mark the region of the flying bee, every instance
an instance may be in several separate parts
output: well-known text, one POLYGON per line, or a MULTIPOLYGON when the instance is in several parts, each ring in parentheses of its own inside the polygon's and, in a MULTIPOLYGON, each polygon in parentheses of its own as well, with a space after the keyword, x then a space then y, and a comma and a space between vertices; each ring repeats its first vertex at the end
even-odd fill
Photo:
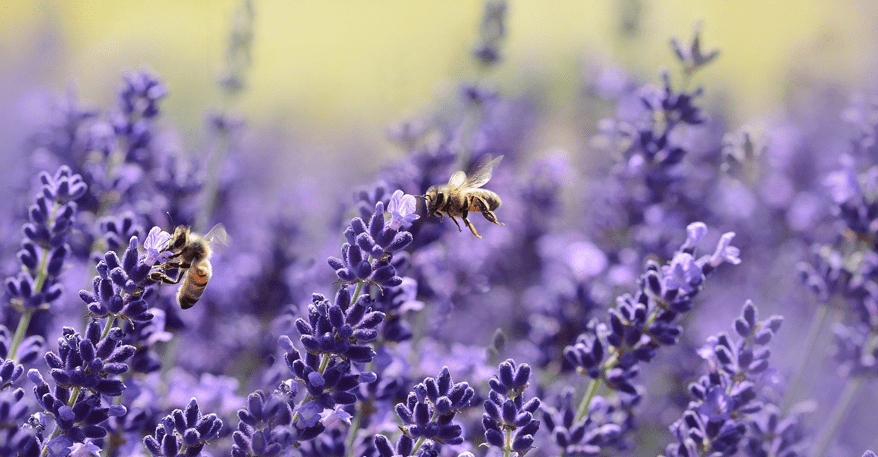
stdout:
POLYGON ((496 193, 489 190, 480 188, 490 180, 493 168, 500 162, 503 156, 491 160, 490 156, 483 156, 469 177, 464 171, 456 171, 450 178, 447 184, 430 187, 424 196, 427 211, 426 217, 432 216, 442 220, 444 215, 448 215, 455 223, 462 232, 462 228, 455 217, 461 217, 465 224, 477 238, 482 238, 468 219, 468 212, 473 211, 480 211, 487 220, 498 225, 505 225, 498 221, 493 211, 501 205, 501 199, 496 193))
POLYGON ((212 254, 211 245, 228 245, 229 237, 222 224, 217 224, 206 234, 202 236, 192 232, 188 226, 177 226, 164 251, 172 252, 166 262, 158 266, 158 270, 151 273, 150 278, 154 281, 159 281, 170 284, 182 283, 178 289, 177 300, 182 309, 188 309, 195 305, 202 295, 212 275, 212 267, 209 259, 212 254), (164 271, 177 269, 177 278, 171 278, 164 271))

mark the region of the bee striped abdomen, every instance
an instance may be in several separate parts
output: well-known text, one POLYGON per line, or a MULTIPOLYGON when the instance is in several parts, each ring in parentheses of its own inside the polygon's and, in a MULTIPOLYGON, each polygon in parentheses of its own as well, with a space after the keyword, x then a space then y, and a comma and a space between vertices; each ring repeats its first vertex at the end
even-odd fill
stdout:
POLYGON ((477 211, 481 212, 488 211, 492 211, 498 208, 502 202, 499 196, 495 193, 489 190, 483 189, 475 189, 471 191, 471 201, 468 210, 471 211, 477 211))
POLYGON ((178 302, 183 309, 188 309, 195 305, 203 294, 206 286, 210 279, 212 272, 210 263, 205 261, 189 269, 183 282, 178 291, 177 298, 178 302))

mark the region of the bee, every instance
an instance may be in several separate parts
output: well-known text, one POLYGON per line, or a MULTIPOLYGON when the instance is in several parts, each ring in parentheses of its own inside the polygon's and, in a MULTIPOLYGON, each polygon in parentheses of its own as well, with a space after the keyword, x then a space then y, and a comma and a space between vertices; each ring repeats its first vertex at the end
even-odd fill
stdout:
POLYGON ((455 217, 461 217, 465 224, 477 238, 482 238, 468 218, 469 211, 480 211, 487 220, 498 225, 505 225, 498 221, 494 212, 502 203, 500 198, 496 193, 489 190, 480 188, 490 180, 493 168, 500 162, 503 156, 491 160, 490 156, 483 156, 469 177, 464 171, 456 171, 450 178, 447 184, 430 187, 424 196, 428 217, 432 216, 442 220, 444 215, 448 215, 455 223, 461 232, 462 228, 455 217))
POLYGON ((151 280, 171 284, 182 283, 178 289, 177 300, 182 309, 189 309, 196 304, 202 295, 212 275, 212 267, 209 260, 212 254, 211 244, 228 245, 229 237, 222 224, 217 224, 206 234, 202 236, 192 232, 188 226, 177 226, 164 251, 172 252, 167 261, 159 266, 150 276, 151 280), (169 277, 164 271, 174 269, 178 271, 176 278, 169 277))

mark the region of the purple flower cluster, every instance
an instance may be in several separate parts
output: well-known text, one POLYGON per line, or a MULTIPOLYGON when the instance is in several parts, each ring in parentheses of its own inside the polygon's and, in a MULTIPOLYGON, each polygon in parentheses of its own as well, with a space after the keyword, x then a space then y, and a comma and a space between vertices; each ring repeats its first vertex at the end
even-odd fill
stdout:
POLYGON ((359 290, 364 283, 375 286, 379 289, 399 286, 403 279, 397 275, 397 265, 393 261, 393 254, 406 248, 414 240, 411 233, 399 230, 404 223, 412 219, 408 215, 413 212, 412 204, 405 205, 400 200, 402 196, 398 195, 397 199, 390 201, 393 205, 390 224, 385 224, 383 203, 379 201, 375 206, 375 210, 367 224, 359 217, 352 219, 349 226, 344 231, 346 242, 341 246, 342 258, 331 257, 327 260, 342 284, 356 284, 359 290))
POLYGON ((705 452, 711 455, 735 455, 743 442, 747 442, 748 455, 766 455, 770 452, 780 455, 796 455, 795 441, 783 440, 776 443, 755 419, 763 409, 765 395, 760 391, 772 385, 769 361, 770 351, 767 347, 783 320, 780 316, 773 316, 764 321, 756 321, 757 311, 755 305, 749 302, 744 305, 741 316, 734 321, 734 328, 740 340, 734 342, 725 332, 710 338, 700 353, 710 364, 710 373, 689 385, 689 392, 693 398, 682 418, 670 426, 677 442, 668 446, 664 455, 673 456, 688 456, 701 455, 705 452), (747 436, 750 429, 758 434, 753 437, 747 436), (765 443, 759 441, 766 437, 770 437, 765 443))
POLYGON ((469 406, 474 396, 474 391, 466 382, 454 383, 447 367, 443 367, 442 371, 437 378, 428 377, 414 387, 407 397, 406 402, 397 404, 395 410, 402 424, 400 428, 403 432, 396 446, 396 453, 391 453, 384 435, 376 435, 376 444, 382 457, 397 455, 417 455, 418 449, 425 439, 442 444, 461 444, 463 440, 461 427, 452 421, 458 413, 469 406))
POLYGON ((61 272, 70 249, 66 239, 73 226, 77 207, 76 201, 85 194, 87 187, 80 175, 72 173, 69 167, 61 166, 53 176, 43 171, 39 176, 41 188, 35 202, 28 210, 29 222, 24 224, 22 230, 25 236, 17 256, 23 270, 16 275, 5 280, 6 292, 12 304, 22 313, 31 313, 35 310, 47 308, 62 294, 62 288, 57 279, 61 272))
POLYGON ((516 365, 510 358, 499 365, 498 375, 489 381, 491 390, 484 406, 486 412, 483 416, 482 421, 485 431, 485 438, 488 444, 500 448, 507 455, 511 452, 515 452, 519 455, 523 455, 532 449, 534 442, 534 436, 540 428, 540 421, 534 417, 540 407, 540 399, 536 397, 524 402, 524 391, 529 385, 531 370, 527 364, 516 365))

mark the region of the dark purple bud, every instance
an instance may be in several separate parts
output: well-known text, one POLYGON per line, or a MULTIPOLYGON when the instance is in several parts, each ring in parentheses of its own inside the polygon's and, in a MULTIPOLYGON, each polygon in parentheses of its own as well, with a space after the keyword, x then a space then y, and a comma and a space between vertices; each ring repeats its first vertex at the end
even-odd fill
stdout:
POLYGON ((351 295, 346 286, 341 286, 335 296, 335 305, 339 306, 343 311, 347 311, 349 309, 351 302, 351 295))
POLYGON ((333 257, 330 256, 328 259, 328 263, 333 270, 337 270, 341 269, 345 267, 344 262, 340 259, 333 257))
MULTIPOLYGON (((361 218, 357 217, 352 219, 350 225, 353 229, 356 234, 358 235, 367 231, 367 228, 365 223, 361 218)), ((353 244, 355 243, 350 243, 353 244)))
POLYGON ((521 364, 518 369, 512 382, 513 389, 520 389, 525 387, 528 383, 531 370, 528 364, 521 364))
MULTIPOLYGON (((295 322, 295 326, 300 335, 304 336, 305 335, 312 335, 314 332, 313 327, 309 324, 302 318, 298 318, 295 322)), ((281 338, 285 338, 290 339, 283 335, 281 338)))
POLYGON ((415 423, 422 426, 426 425, 430 419, 430 410, 429 406, 425 403, 417 403, 414 408, 413 415, 415 423))
POLYGON ((343 312, 341 308, 337 306, 330 306, 328 309, 328 316, 330 323, 333 327, 337 329, 344 325, 345 321, 345 317, 343 312))
POLYGON ((399 439, 396 446, 397 454, 406 456, 411 455, 414 447, 414 442, 412 438, 403 434, 399 439))
POLYGON ((397 274, 396 270, 393 266, 388 264, 376 268, 372 277, 372 280, 382 285, 388 283, 397 274))
POLYGON ((502 433, 498 430, 492 429, 488 429, 485 433, 485 437, 487 442, 491 445, 501 448, 503 448, 505 444, 504 441, 504 437, 502 433))
POLYGON ((512 445, 512 450, 516 452, 523 452, 529 449, 533 446, 534 440, 533 435, 524 435, 522 436, 517 434, 513 440, 512 445))
POLYGON ((517 414, 517 410, 513 401, 508 399, 502 406, 501 412, 501 416, 503 420, 506 424, 510 424, 514 423, 517 414))
MULTIPOLYGON (((394 453, 389 441, 384 435, 378 434, 374 436, 374 443, 378 452, 380 457, 393 457, 394 453)), ((401 454, 404 455, 409 455, 407 454, 401 454)))
POLYGON ((508 389, 505 384, 495 378, 491 378, 488 382, 491 390, 500 394, 504 395, 508 393, 508 389))
POLYGON ((396 413, 404 425, 405 424, 413 424, 414 422, 413 418, 413 414, 403 403, 398 403, 395 408, 396 413))
MULTIPOLYGON (((360 279, 367 279, 371 276, 372 272, 372 268, 369 262, 363 260, 356 264, 355 263, 355 268, 356 276, 360 279)), ((372 279, 380 283, 382 282, 376 279, 372 279)))
POLYGON ((411 233, 407 232, 400 232, 393 238, 392 242, 385 246, 385 251, 392 253, 404 249, 408 246, 413 242, 413 237, 411 233))

